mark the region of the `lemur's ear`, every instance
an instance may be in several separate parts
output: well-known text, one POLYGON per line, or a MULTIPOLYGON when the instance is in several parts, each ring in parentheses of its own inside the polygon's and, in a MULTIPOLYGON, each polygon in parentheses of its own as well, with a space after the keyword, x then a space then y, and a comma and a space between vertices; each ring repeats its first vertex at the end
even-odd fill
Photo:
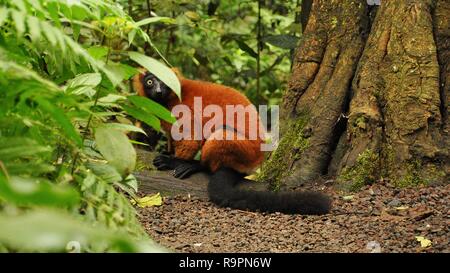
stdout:
POLYGON ((132 85, 133 91, 137 92, 139 96, 145 96, 144 86, 143 85, 142 81, 144 76, 147 71, 145 68, 139 68, 139 73, 134 76, 133 77, 131 83, 132 81, 132 85))

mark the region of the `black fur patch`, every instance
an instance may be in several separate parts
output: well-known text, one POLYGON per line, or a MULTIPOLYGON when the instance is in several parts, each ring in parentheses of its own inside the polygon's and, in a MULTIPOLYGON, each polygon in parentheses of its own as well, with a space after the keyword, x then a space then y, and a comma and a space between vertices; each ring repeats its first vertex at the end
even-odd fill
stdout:
POLYGON ((214 203, 222 207, 229 207, 233 208, 253 211, 274 212, 281 212, 287 214, 307 214, 316 215, 325 214, 329 212, 331 208, 331 199, 323 193, 306 191, 302 192, 281 192, 259 191, 241 190, 234 187, 243 179, 243 175, 232 169, 226 168, 222 168, 211 176, 208 186, 208 192, 210 200, 214 203))
POLYGON ((174 170, 173 174, 175 178, 183 179, 188 177, 193 174, 198 172, 205 171, 205 169, 198 161, 192 160, 185 160, 174 158, 173 156, 162 154, 156 156, 153 162, 154 166, 159 170, 174 170))
POLYGON ((183 179, 187 178, 193 174, 199 172, 204 171, 204 167, 197 161, 187 161, 179 164, 174 170, 173 176, 176 178, 183 179))

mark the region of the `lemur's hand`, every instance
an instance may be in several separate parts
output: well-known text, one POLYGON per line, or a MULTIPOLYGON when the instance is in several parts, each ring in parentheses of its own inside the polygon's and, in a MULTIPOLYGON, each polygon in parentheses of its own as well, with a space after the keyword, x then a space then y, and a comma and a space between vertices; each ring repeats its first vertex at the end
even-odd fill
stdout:
POLYGON ((175 158, 171 157, 173 156, 163 154, 159 154, 159 155, 155 157, 153 161, 153 165, 159 170, 170 170, 175 168, 177 164, 175 164, 175 158))
POLYGON ((204 171, 204 167, 197 161, 191 160, 193 161, 185 161, 181 163, 174 169, 173 176, 176 178, 182 179, 187 178, 193 174, 199 172, 204 171))
POLYGON ((153 162, 154 166, 159 170, 173 170, 173 176, 177 178, 182 179, 186 178, 193 174, 204 170, 204 168, 198 161, 190 160, 184 160, 175 158, 172 156, 163 154, 159 154, 161 155, 156 156, 153 162))

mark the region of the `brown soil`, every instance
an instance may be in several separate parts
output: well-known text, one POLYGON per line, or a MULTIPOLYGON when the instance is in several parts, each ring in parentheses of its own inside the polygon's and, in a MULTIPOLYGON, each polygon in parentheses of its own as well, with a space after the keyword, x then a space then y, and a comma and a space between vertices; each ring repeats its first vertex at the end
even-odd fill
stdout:
POLYGON ((311 216, 257 213, 217 207, 204 199, 191 197, 187 194, 164 198, 164 204, 159 207, 151 207, 140 210, 140 218, 150 236, 159 243, 177 252, 372 252, 450 252, 450 220, 449 197, 450 185, 404 189, 395 189, 386 183, 381 182, 372 186, 367 186, 351 197, 330 188, 321 188, 334 198, 333 208, 330 214, 322 216, 311 216), (422 236, 431 241, 431 246, 422 247, 416 236, 422 236))

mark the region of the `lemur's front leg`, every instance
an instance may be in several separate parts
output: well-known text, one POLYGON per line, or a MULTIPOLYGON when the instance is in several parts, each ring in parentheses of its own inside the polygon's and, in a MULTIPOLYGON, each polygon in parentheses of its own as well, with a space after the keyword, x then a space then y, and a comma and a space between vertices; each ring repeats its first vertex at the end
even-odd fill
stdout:
POLYGON ((169 170, 174 169, 173 173, 174 177, 182 179, 186 178, 193 174, 204 170, 204 168, 199 162, 194 160, 194 157, 201 147, 201 141, 187 140, 183 140, 181 141, 174 141, 175 156, 166 155, 162 154, 155 157, 153 163, 158 170, 169 170))

